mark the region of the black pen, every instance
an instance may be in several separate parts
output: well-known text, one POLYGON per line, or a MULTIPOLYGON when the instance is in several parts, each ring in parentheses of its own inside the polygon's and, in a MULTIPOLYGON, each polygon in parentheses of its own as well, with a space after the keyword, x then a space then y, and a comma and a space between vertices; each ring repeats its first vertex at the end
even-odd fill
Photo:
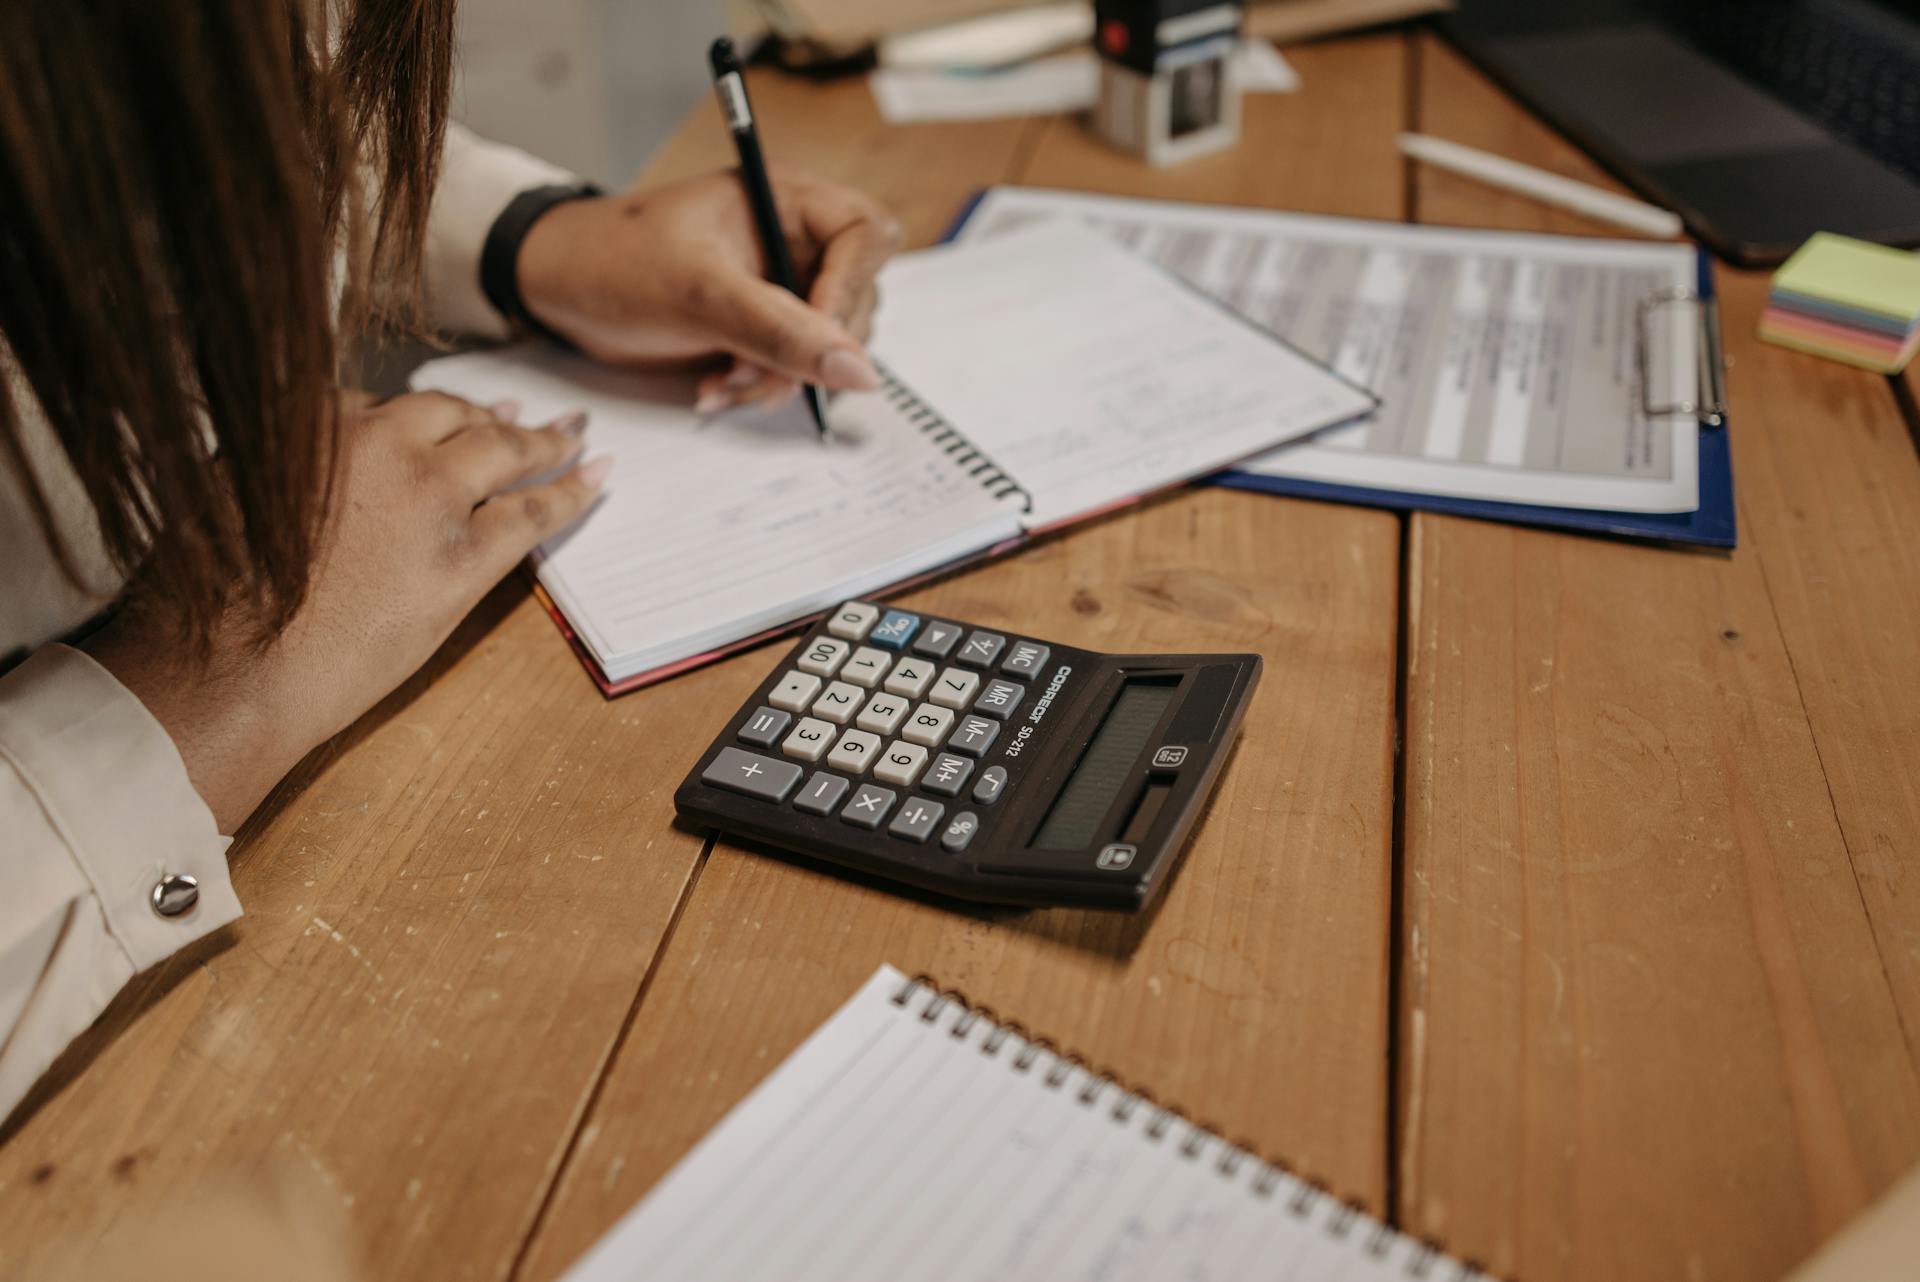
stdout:
MULTIPOLYGON (((739 173, 749 199, 753 218, 767 261, 772 282, 805 299, 796 282, 794 266, 781 221, 740 64, 731 39, 720 38, 711 45, 710 61, 723 116, 739 154, 739 173)), ((828 432, 824 395, 819 386, 810 382, 801 389, 822 437, 828 432)))

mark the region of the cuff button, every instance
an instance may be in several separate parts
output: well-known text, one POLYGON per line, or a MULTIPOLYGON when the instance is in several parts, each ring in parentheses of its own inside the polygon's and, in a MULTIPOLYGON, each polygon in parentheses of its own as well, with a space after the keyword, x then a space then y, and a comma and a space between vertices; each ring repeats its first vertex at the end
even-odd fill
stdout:
POLYGON ((150 898, 153 909, 160 917, 169 919, 181 917, 193 910, 199 899, 198 880, 189 874, 167 874, 154 884, 150 898))

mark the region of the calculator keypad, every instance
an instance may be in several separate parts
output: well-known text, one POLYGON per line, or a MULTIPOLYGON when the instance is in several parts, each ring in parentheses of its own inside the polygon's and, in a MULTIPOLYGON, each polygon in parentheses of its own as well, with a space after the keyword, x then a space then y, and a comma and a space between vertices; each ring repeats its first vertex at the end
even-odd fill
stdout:
POLYGON ((864 692, 852 685, 842 682, 834 682, 828 685, 815 703, 812 710, 814 716, 839 725, 845 725, 851 722, 866 697, 864 692))
POLYGON ((869 634, 868 641, 875 646, 891 650, 903 650, 916 633, 921 621, 918 615, 896 610, 887 612, 869 634))
POLYGON ((782 745, 782 752, 787 757, 812 763, 818 762, 827 752, 833 743, 837 732, 834 726, 819 719, 808 717, 800 720, 782 745))
POLYGON ((868 689, 875 688, 887 674, 892 662, 891 657, 884 651, 868 646, 862 646, 849 658, 839 676, 843 681, 868 689))
POLYGON ((822 679, 816 676, 795 670, 788 672, 767 698, 769 703, 774 708, 797 714, 805 712, 822 688, 822 679))
POLYGON ((878 757, 882 742, 879 736, 869 732, 858 730, 845 731, 828 755, 828 764, 835 769, 857 776, 863 774, 878 757))
POLYGON ((810 814, 822 816, 831 814, 850 788, 849 780, 825 771, 816 771, 807 781, 806 785, 795 798, 793 804, 796 810, 810 814))
POLYGON ((982 757, 997 737, 1000 728, 998 723, 989 719, 976 716, 964 717, 947 743, 951 751, 974 757, 982 757))
POLYGON ((916 798, 904 805, 888 829, 890 835, 916 843, 923 843, 932 835, 944 812, 944 807, 939 803, 916 798))
POLYGON ((980 678, 977 673, 950 666, 942 672, 934 683, 930 698, 935 704, 959 711, 968 707, 980 685, 980 678))
POLYGON ((943 661, 949 656, 962 637, 965 629, 953 624, 935 621, 925 624, 912 646, 912 653, 943 661))
POLYGON ((942 796, 957 797, 965 785, 974 768, 974 763, 966 757, 942 752, 933 758, 922 781, 923 790, 942 796))
POLYGON ((841 813, 842 820, 857 827, 877 829, 891 810, 897 794, 886 788, 868 784, 860 786, 841 813))
POLYGON ((852 647, 848 642, 832 637, 818 637, 810 643, 796 662, 801 671, 825 678, 833 677, 841 664, 850 654, 852 647))
POLYGON ((891 736, 897 731, 908 712, 910 704, 907 699, 883 693, 872 696, 857 716, 855 723, 858 728, 886 736, 891 736))
POLYGON ((803 773, 799 766, 727 746, 702 775, 703 782, 721 789, 777 803, 784 802, 798 783, 803 773))
POLYGON ((1050 647, 1023 640, 1015 643, 1001 670, 1004 675, 1023 681, 1030 680, 1040 674, 1050 654, 1050 647))
POLYGON ((924 702, 915 708, 902 731, 902 735, 907 741, 935 749, 941 745, 954 722, 956 715, 953 710, 924 702))
POLYGON ((1025 694, 1024 688, 1013 683, 996 679, 989 681, 974 704, 973 711, 1001 721, 1007 721, 1017 709, 1025 694))
POLYGON ((737 734, 741 741, 759 747, 771 747, 776 743, 793 719, 790 713, 771 707, 763 706, 756 709, 737 734))
POLYGON ((874 777, 883 782, 897 785, 903 788, 911 788, 920 776, 927 763, 928 753, 926 748, 903 742, 895 742, 886 748, 881 760, 874 768, 874 777))
POLYGON ((973 845, 984 825, 977 810, 948 811, 959 804, 992 807, 1008 787, 1009 773, 1003 766, 980 767, 1004 728, 1018 713, 1051 654, 1046 645, 861 602, 848 602, 830 614, 824 634, 812 637, 735 734, 742 744, 778 751, 779 757, 726 747, 701 777, 712 786, 775 803, 788 802, 798 814, 838 818, 850 825, 918 845, 936 844, 948 854, 961 855, 973 845))
POLYGON ((863 642, 882 613, 879 607, 868 603, 849 602, 836 611, 828 624, 828 630, 833 636, 855 643, 863 642))
POLYGON ((901 660, 887 679, 884 687, 887 692, 911 699, 918 699, 923 697, 937 670, 937 665, 925 659, 906 658, 901 660))
POLYGON ((989 668, 995 663, 1006 644, 1006 638, 999 634, 976 630, 967 639, 955 658, 957 662, 979 668, 989 668))

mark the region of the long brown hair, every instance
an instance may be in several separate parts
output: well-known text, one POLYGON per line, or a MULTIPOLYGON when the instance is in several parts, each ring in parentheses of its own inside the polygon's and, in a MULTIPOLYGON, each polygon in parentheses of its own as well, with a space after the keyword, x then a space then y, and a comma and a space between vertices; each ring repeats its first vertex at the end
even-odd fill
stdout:
POLYGON ((29 461, 6 359, 40 406, 92 504, 105 552, 175 619, 184 639, 198 647, 238 592, 269 630, 282 626, 303 600, 325 509, 336 449, 336 388, 343 351, 357 323, 409 315, 450 92, 453 0, 3 0, 0 20, 0 457, 15 469, 67 577, 83 587, 79 565, 29 461), (343 247, 354 270, 339 282, 334 261, 343 247), (348 284, 344 317, 336 317, 336 285, 348 284))

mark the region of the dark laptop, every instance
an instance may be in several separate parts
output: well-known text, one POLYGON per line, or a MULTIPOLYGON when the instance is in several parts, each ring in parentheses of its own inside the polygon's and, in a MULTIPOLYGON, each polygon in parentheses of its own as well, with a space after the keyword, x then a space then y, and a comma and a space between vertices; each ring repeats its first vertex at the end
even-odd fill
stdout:
POLYGON ((1819 229, 1897 245, 1920 244, 1920 0, 1458 0, 1458 11, 1441 21, 1445 34, 1495 78, 1647 197, 1682 214, 1697 235, 1726 257, 1750 265, 1776 264, 1819 229))

